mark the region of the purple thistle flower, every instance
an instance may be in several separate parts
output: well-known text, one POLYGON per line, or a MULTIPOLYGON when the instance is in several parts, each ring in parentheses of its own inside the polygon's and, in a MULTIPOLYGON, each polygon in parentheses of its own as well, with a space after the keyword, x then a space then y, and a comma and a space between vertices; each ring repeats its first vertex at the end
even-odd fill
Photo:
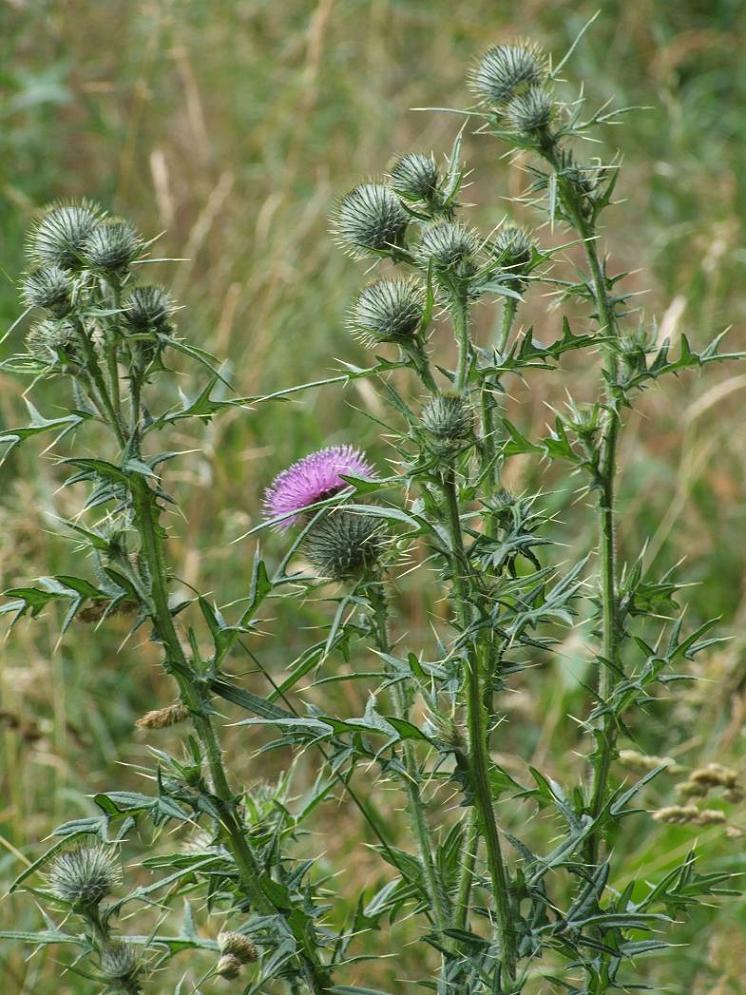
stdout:
POLYGON ((341 478, 341 474, 370 479, 374 473, 373 468, 365 458, 362 452, 349 445, 326 447, 304 457, 279 474, 265 492, 264 507, 269 517, 290 516, 277 525, 282 528, 287 528, 296 522, 299 516, 292 513, 301 511, 308 506, 331 496, 348 486, 341 478))

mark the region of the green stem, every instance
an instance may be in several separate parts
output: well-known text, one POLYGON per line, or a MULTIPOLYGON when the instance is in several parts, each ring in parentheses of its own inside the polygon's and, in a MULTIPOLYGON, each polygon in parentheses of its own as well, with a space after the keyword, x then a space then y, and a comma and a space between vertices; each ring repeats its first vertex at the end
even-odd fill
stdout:
POLYGON ((462 394, 466 391, 471 357, 471 344, 468 333, 468 308, 465 295, 453 293, 450 310, 454 333, 458 347, 458 364, 454 388, 457 393, 462 394))
POLYGON ((94 399, 98 401, 109 420, 111 427, 115 434, 120 447, 124 449, 126 444, 125 435, 119 418, 113 404, 97 359, 93 345, 81 321, 76 319, 74 323, 79 340, 85 356, 87 372, 91 379, 97 395, 94 399))
MULTIPOLYGON (((222 840, 234 857, 242 887, 257 911, 264 915, 273 915, 278 911, 261 886, 261 868, 247 839, 245 829, 236 813, 235 796, 228 781, 222 758, 222 752, 203 695, 190 676, 190 667, 174 624, 168 601, 166 570, 156 496, 145 481, 139 478, 132 485, 133 498, 142 542, 142 553, 150 576, 153 619, 166 655, 165 667, 176 679, 184 702, 190 712, 195 729, 207 756, 213 790, 220 805, 221 821, 220 828, 222 840)), ((329 990, 330 984, 326 968, 320 963, 312 937, 299 927, 291 927, 304 955, 306 979, 312 991, 319 994, 329 990)))
MULTIPOLYGON (((517 954, 508 876, 504 863, 494 811, 489 777, 488 718, 484 702, 482 673, 486 668, 484 643, 471 646, 465 660, 467 679, 466 683, 469 765, 478 824, 485 841, 486 857, 493 889, 493 894, 503 969, 508 980, 515 981, 517 954)), ((451 543, 452 568, 461 624, 465 630, 473 621, 468 595, 468 579, 470 572, 463 541, 454 473, 452 469, 444 476, 443 485, 451 543)), ((473 875, 473 865, 470 873, 463 872, 458 891, 468 897, 472 885, 463 879, 468 876, 470 882, 473 875)), ((458 917, 465 918, 466 914, 461 908, 458 917)))
MULTIPOLYGON (((483 468, 490 496, 494 496, 499 483, 500 470, 496 457, 495 434, 495 412, 497 405, 492 384, 486 376, 482 382, 480 398, 482 425, 482 446, 483 468)), ((503 304, 500 326, 495 344, 495 349, 498 355, 503 355, 517 311, 518 302, 513 298, 505 297, 503 304)), ((494 538, 496 534, 496 522, 494 514, 486 515, 485 532, 489 537, 494 538)))
POLYGON ((471 891, 478 853, 479 845, 479 817, 477 811, 473 809, 468 820, 465 838, 462 851, 462 861, 456 900, 456 913, 454 924, 457 929, 463 930, 467 929, 471 891))
MULTIPOLYGON (((607 406, 600 439, 598 479, 599 554, 601 578, 602 624, 602 659, 598 680, 598 694, 602 703, 608 700, 614 688, 614 676, 620 669, 615 518, 615 493, 616 455, 620 423, 613 392, 618 373, 618 358, 613 342, 604 348, 607 389, 607 406)), ((577 191, 568 178, 558 175, 558 190, 565 213, 582 238, 585 255, 589 269, 599 328, 604 335, 613 340, 619 336, 618 321, 609 292, 609 287, 597 250, 597 233, 595 222, 587 218, 577 191)), ((616 746, 617 728, 612 715, 606 714, 596 731, 598 741, 593 766, 589 811, 594 819, 600 815, 606 800, 610 769, 616 746)), ((600 840, 598 831, 589 835, 586 846, 586 858, 591 865, 598 861, 600 840)), ((555 142, 549 141, 541 152, 557 172, 559 167, 555 142)))
MULTIPOLYGON (((445 896, 439 881, 430 843, 430 832, 426 817, 425 808, 419 786, 419 768, 411 742, 403 741, 402 748, 406 778, 406 790, 424 873, 427 890, 438 930, 442 932, 448 927, 449 915, 445 896)), ((378 649, 385 654, 390 654, 390 643, 388 633, 386 597, 382 582, 375 580, 368 585, 368 599, 373 611, 376 624, 378 649)), ((398 680, 393 684, 392 697, 396 717, 407 721, 409 710, 405 689, 398 680)))

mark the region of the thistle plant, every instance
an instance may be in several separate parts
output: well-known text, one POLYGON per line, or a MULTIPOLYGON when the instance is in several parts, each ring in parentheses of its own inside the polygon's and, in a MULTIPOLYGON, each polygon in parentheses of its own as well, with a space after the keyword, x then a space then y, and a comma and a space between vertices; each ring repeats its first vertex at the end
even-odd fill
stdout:
MULTIPOLYGON (((64 482, 89 488, 82 514, 64 523, 90 555, 88 576, 57 576, 8 591, 4 610, 18 619, 64 604, 63 630, 123 613, 156 643, 178 699, 149 712, 137 724, 155 737, 166 726, 185 730, 180 756, 152 745, 152 795, 114 790, 95 797, 102 815, 62 825, 53 848, 23 872, 14 888, 47 874, 37 896, 82 922, 80 934, 50 919, 44 931, 6 937, 80 948, 74 966, 112 991, 160 991, 157 972, 186 949, 202 949, 211 962, 204 975, 241 992, 380 993, 359 970, 369 932, 404 919, 428 953, 424 990, 505 995, 553 990, 589 995, 648 986, 641 957, 668 949, 664 931, 706 896, 731 894, 727 872, 698 872, 694 851, 655 880, 620 877, 612 846, 641 809, 651 780, 675 772, 668 758, 648 758, 633 749, 637 716, 685 675, 686 663, 718 641, 709 622, 687 631, 673 575, 651 576, 643 552, 626 562, 619 553, 618 445, 625 418, 641 392, 663 377, 730 358, 718 351, 721 335, 697 352, 684 336, 677 356, 654 336, 605 256, 600 227, 619 179, 619 163, 583 159, 581 141, 620 114, 605 109, 586 116, 584 99, 563 100, 562 69, 531 42, 515 41, 488 49, 467 77, 477 103, 460 113, 479 135, 522 157, 529 178, 519 208, 536 216, 536 232, 508 217, 492 232, 477 231, 464 206, 463 128, 444 160, 419 149, 396 158, 383 179, 362 182, 340 199, 330 224, 335 238, 352 257, 378 267, 350 304, 346 325, 372 354, 371 364, 275 393, 272 399, 367 379, 387 405, 385 458, 345 443, 306 455, 266 484, 264 516, 241 540, 268 533, 276 564, 256 553, 243 602, 222 608, 205 596, 175 600, 164 513, 173 500, 166 487, 164 435, 185 418, 206 422, 227 407, 254 408, 267 398, 216 397, 223 376, 214 359, 176 332, 176 305, 164 288, 140 283, 151 245, 131 225, 90 204, 56 206, 43 216, 29 238, 30 267, 21 289, 27 317, 26 350, 4 366, 36 378, 61 377, 70 387, 69 413, 48 419, 32 407, 30 424, 4 434, 6 449, 48 431, 69 453, 59 462, 64 482), (568 629, 584 626, 593 642, 593 679, 577 729, 577 781, 564 784, 531 766, 522 780, 496 758, 506 725, 505 692, 550 658, 568 629), (374 892, 354 896, 354 913, 343 915, 345 881, 321 877, 302 831, 320 807, 341 800, 359 810, 387 878, 374 892), (331 609, 323 637, 307 646, 262 697, 230 676, 231 654, 244 645, 259 662, 258 627, 267 603, 283 597, 302 618, 304 601, 317 590, 331 609), (596 547, 574 563, 555 557, 558 529, 545 494, 513 493, 506 470, 515 456, 546 460, 577 479, 583 512, 595 518, 596 547), (595 399, 568 402, 543 438, 531 439, 507 417, 504 401, 512 378, 561 377, 563 355, 578 352, 598 373, 595 399), (251 713, 239 723, 263 731, 263 750, 311 756, 318 775, 299 802, 294 764, 272 791, 237 782, 225 765, 219 724, 223 703, 251 713), (369 696, 363 715, 339 715, 300 688, 304 677, 341 659, 360 665, 369 696), (115 898, 122 885, 111 855, 114 847, 132 847, 146 822, 191 831, 191 844, 176 854, 155 843, 142 862, 156 879, 115 898), (549 343, 522 325, 525 303, 540 290, 582 309, 549 343), (433 637, 407 632, 396 593, 415 562, 424 604, 443 603, 432 615, 433 637), (145 913, 156 896, 166 922, 175 897, 189 897, 180 930, 121 934, 113 924, 145 913), (168 403, 169 353, 196 361, 206 381, 194 396, 168 403), (384 781, 400 794, 412 836, 403 844, 380 814, 377 791, 384 781), (212 940, 192 922, 196 896, 222 924, 212 940), (496 310, 494 335, 481 336, 476 314, 496 310), (546 232, 568 233, 559 248, 546 232), (578 265, 562 272, 568 251, 578 265), (102 447, 93 458, 81 440, 102 447)), ((680 783, 679 805, 659 807, 650 823, 726 824, 725 810, 700 807, 708 791, 723 787, 728 804, 743 798, 737 773, 709 763, 680 783)))

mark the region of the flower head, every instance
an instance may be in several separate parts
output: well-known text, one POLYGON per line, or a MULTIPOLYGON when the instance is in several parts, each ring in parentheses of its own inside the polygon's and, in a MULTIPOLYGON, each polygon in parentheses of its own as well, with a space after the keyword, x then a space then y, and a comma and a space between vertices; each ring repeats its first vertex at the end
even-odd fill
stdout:
POLYGON ((22 288, 22 296, 24 304, 28 307, 41 307, 48 310, 57 317, 63 317, 70 309, 71 284, 67 272, 53 264, 41 267, 30 273, 25 277, 22 288))
POLYGON ((303 458, 278 475, 265 493, 265 510, 270 517, 288 516, 280 525, 285 528, 297 521, 298 513, 308 506, 333 495, 347 486, 341 475, 348 475, 365 478, 373 477, 373 469, 360 451, 349 445, 341 445, 322 449, 303 458))
POLYGON ((395 192, 406 199, 415 200, 430 200, 436 192, 439 180, 439 171, 433 156, 417 152, 406 154, 397 159, 390 171, 391 184, 395 192))
POLYGON ((310 561, 320 575, 338 581, 357 577, 374 568, 382 552, 385 529, 380 519, 374 516, 339 510, 324 515, 309 532, 304 543, 304 549, 310 561))
POLYGON ((531 87, 524 93, 517 94, 507 106, 506 112, 509 119, 517 131, 529 134, 540 131, 548 126, 551 120, 553 111, 553 97, 549 90, 537 87, 531 87))
POLYGON ((42 217, 32 234, 30 252, 33 259, 41 265, 55 265, 64 270, 79 270, 83 264, 83 253, 85 242, 102 221, 104 214, 98 206, 87 201, 77 204, 63 204, 54 207, 42 217))
POLYGON ((380 280, 365 288, 358 296, 351 311, 348 324, 368 345, 383 342, 405 342, 413 337, 423 317, 425 303, 423 290, 411 281, 393 280, 380 280))
POLYGON ((469 77, 470 86, 477 96, 489 103, 498 105, 508 101, 529 86, 537 86, 543 83, 547 75, 547 60, 541 49, 536 44, 519 42, 490 48, 472 70, 469 77))
POLYGON ((143 332, 153 329, 159 330, 168 325, 169 320, 175 309, 173 302, 165 289, 159 286, 151 286, 147 285, 134 288, 124 301, 123 319, 134 332, 143 332))
POLYGON ((333 223, 333 229, 342 245, 352 251, 355 256, 371 251, 389 251, 403 243, 409 218, 396 194, 386 186, 379 183, 366 183, 358 185, 345 195, 339 203, 333 223))
POLYGON ((464 276, 473 275, 477 268, 476 257, 480 245, 479 236, 474 230, 457 223, 439 222, 426 228, 415 251, 416 258, 424 266, 431 264, 436 272, 464 276))
POLYGON ((96 270, 115 274, 125 269, 140 252, 142 247, 142 239, 133 225, 126 221, 111 221, 99 225, 92 231, 83 244, 83 254, 86 264, 96 270))
POLYGON ((121 881, 121 869, 116 859, 108 849, 98 844, 90 846, 81 846, 64 852, 56 858, 50 870, 48 879, 50 888, 56 897, 78 909, 87 909, 97 906, 121 881))

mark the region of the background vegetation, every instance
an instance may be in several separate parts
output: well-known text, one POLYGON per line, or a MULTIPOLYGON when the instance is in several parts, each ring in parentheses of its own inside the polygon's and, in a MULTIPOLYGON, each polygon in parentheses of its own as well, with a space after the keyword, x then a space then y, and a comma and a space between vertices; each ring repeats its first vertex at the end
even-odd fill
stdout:
MULTIPOLYGON (((48 2, 13 0, 0 7, 0 327, 8 328, 19 313, 15 285, 22 266, 23 233, 35 209, 56 198, 88 195, 136 220, 148 235, 165 229, 159 253, 187 260, 158 272, 182 303, 181 329, 193 341, 228 359, 239 394, 262 393, 329 374, 338 358, 360 363, 363 352, 344 329, 344 310, 360 276, 326 233, 333 200, 365 174, 384 170, 391 150, 449 150, 459 119, 410 107, 466 104, 465 67, 487 44, 518 34, 531 36, 559 54, 599 6, 602 14, 569 66, 568 77, 583 81, 593 103, 649 105, 606 134, 607 152, 621 145, 626 164, 608 237, 614 271, 629 270, 646 320, 658 315, 660 338, 685 333, 700 346, 730 323, 729 350, 746 349, 746 147, 741 134, 746 88, 746 34, 741 0, 547 2, 412 0, 127 0, 48 2)), ((693 584, 691 622, 720 614, 732 640, 697 660, 695 683, 679 686, 674 704, 651 710, 633 731, 639 748, 691 767, 714 761, 743 768, 745 685, 746 368, 725 364, 652 391, 628 425, 622 455, 622 555, 646 540, 661 566, 677 563, 693 584)), ((10 881, 53 825, 92 811, 89 793, 124 782, 136 789, 144 741, 132 724, 145 710, 170 698, 151 646, 124 640, 127 628, 80 632, 57 648, 55 619, 47 627, 20 625, 0 654, 0 880, 10 881)), ((249 544, 230 544, 259 516, 262 488, 289 461, 322 444, 358 441, 383 465, 388 450, 367 416, 378 402, 360 386, 303 395, 303 400, 229 414, 202 435, 183 435, 180 447, 196 451, 170 472, 184 514, 172 524, 180 578, 229 600, 245 593, 249 544)), ((29 446, 4 463, 0 492, 0 583, 6 588, 65 565, 76 551, 46 534, 61 500, 54 464, 29 446)), ((532 758, 559 775, 573 761, 565 716, 577 713, 588 656, 577 634, 555 659, 524 680, 505 703, 511 717, 501 763, 517 772, 532 758)), ((729 904, 727 914, 701 913, 678 937, 685 946, 646 967, 652 982, 673 993, 741 993, 746 906, 729 904)), ((464 149, 479 178, 468 190, 475 222, 486 230, 504 215, 503 197, 523 189, 521 166, 507 164, 494 141, 470 135, 464 149)), ((354 813, 329 806, 310 845, 346 867, 348 895, 375 884, 354 813)), ((695 841, 692 827, 662 827, 643 816, 619 844, 629 868, 657 874, 695 841)), ((543 486, 557 507, 559 531, 574 538, 576 558, 593 538, 574 528, 573 484, 528 461, 513 468, 515 489, 543 486)), ((530 436, 538 434, 563 396, 562 378, 511 384, 510 415, 530 436)), ((60 992, 54 963, 5 945, 0 950, 0 975, 8 992, 60 992)), ((269 641, 263 662, 278 676, 326 614, 323 605, 308 604, 302 618, 267 620, 286 639, 269 641)), ((711 864, 743 871, 746 805, 729 806, 730 836, 721 827, 700 831, 699 843, 711 864)), ((407 945, 405 926, 394 939, 381 935, 380 953, 397 951, 396 969, 383 958, 354 981, 392 987, 425 953, 407 945)), ((255 740, 241 728, 231 740, 232 762, 249 784, 278 774, 254 757, 255 740)), ((0 428, 19 422, 22 387, 0 376, 0 428)), ((537 336, 551 340, 559 327, 549 299, 530 300, 537 336)), ((402 586, 398 624, 413 638, 428 625, 402 586)), ((20 928, 33 911, 23 897, 0 903, 2 927, 20 928)), ((675 777, 662 778, 650 807, 675 801, 675 777)), ((64 992, 91 992, 91 983, 69 976, 64 992)), ((566 366, 576 394, 582 395, 585 371, 566 366)), ((313 694, 352 694, 324 685, 313 694)), ((359 714, 358 700, 338 708, 359 714)), ((45 414, 55 409, 52 385, 45 414)))

